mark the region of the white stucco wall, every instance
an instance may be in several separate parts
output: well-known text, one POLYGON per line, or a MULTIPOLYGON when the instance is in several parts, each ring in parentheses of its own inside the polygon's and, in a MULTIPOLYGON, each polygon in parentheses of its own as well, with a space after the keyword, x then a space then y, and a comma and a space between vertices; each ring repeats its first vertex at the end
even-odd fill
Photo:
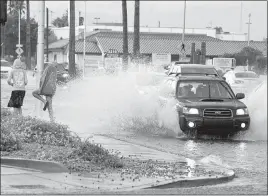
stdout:
MULTIPOLYGON (((163 33, 183 33, 183 28, 171 27, 140 27, 140 32, 153 32, 158 33, 156 32, 163 33)), ((185 31, 185 33, 192 34, 206 34, 207 36, 216 37, 216 31, 215 29, 207 28, 186 28, 185 31)), ((121 26, 114 26, 96 25, 91 25, 93 26, 88 26, 86 27, 86 31, 89 32, 94 31, 94 29, 111 29, 114 31, 123 31, 123 27, 121 26)), ((69 38, 69 27, 65 27, 61 28, 52 28, 55 34, 58 38, 59 40, 62 36, 63 39, 65 39, 69 38)), ((76 29, 76 36, 79 35, 79 29, 84 29, 84 26, 77 26, 76 29)), ((134 30, 134 27, 128 27, 128 31, 131 32, 135 31, 134 30)))
POLYGON ((49 55, 49 62, 54 62, 55 61, 54 58, 56 54, 56 62, 61 63, 66 62, 66 56, 67 58, 66 54, 65 56, 63 52, 50 52, 49 55))
POLYGON ((247 34, 239 34, 231 33, 229 34, 218 34, 217 33, 216 38, 223 40, 234 41, 247 41, 247 34))

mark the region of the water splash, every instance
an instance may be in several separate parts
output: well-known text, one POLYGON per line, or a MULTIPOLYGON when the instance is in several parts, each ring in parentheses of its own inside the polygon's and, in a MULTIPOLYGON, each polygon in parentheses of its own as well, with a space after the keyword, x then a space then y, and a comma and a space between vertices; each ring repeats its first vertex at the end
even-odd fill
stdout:
MULTIPOLYGON (((141 77, 137 77, 137 73, 120 73, 116 76, 102 76, 94 77, 70 83, 67 89, 58 89, 54 102, 55 108, 55 114, 57 121, 67 124, 76 132, 81 135, 87 135, 99 133, 103 134, 108 133, 123 133, 128 131, 144 133, 148 132, 156 134, 169 135, 177 135, 178 131, 178 124, 176 114, 174 107, 175 103, 169 100, 164 108, 159 103, 157 88, 153 88, 146 94, 142 94, 137 88, 137 79, 139 79, 139 83, 141 83, 141 77)), ((151 74, 145 72, 144 71, 143 76, 147 81, 151 74)))
POLYGON ((244 101, 247 106, 248 107, 251 119, 251 122, 250 129, 243 135, 236 137, 240 139, 259 140, 267 140, 267 80, 265 80, 265 81, 249 94, 247 99, 244 101))

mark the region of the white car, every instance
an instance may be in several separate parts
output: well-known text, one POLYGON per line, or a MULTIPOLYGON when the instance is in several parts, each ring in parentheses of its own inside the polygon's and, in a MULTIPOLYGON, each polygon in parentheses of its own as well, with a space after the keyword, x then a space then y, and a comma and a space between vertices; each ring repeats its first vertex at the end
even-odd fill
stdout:
POLYGON ((4 77, 8 77, 8 73, 12 70, 12 64, 9 62, 5 60, 1 59, 1 78, 4 77))
POLYGON ((259 84, 261 83, 261 81, 256 73, 252 71, 234 71, 232 70, 225 73, 224 77, 226 78, 226 82, 231 86, 235 93, 240 92, 247 93, 259 84))

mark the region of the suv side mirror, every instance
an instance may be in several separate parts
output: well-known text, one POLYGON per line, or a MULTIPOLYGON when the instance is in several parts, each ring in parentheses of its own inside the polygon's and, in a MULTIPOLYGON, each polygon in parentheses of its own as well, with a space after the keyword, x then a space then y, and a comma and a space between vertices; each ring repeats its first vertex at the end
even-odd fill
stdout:
POLYGON ((245 94, 243 93, 237 93, 236 95, 236 99, 244 99, 245 98, 245 94))

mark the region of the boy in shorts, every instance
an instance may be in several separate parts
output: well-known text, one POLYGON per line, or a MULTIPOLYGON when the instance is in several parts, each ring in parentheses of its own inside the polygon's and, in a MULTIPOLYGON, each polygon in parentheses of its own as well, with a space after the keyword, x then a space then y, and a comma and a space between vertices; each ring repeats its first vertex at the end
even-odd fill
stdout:
POLYGON ((12 70, 10 72, 7 81, 7 83, 13 87, 10 99, 8 103, 8 107, 13 107, 14 109, 14 115, 22 115, 22 109, 21 109, 25 95, 25 86, 26 86, 28 82, 27 78, 27 74, 25 70, 26 68, 25 63, 23 63, 20 59, 16 59, 13 64, 12 70))

